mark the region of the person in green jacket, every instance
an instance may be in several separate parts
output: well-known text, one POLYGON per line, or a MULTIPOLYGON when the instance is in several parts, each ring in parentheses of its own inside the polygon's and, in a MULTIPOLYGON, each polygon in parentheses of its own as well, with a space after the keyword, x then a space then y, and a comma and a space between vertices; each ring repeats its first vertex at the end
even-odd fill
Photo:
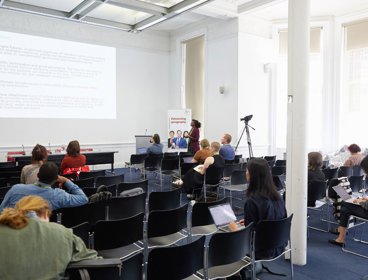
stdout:
POLYGON ((72 230, 56 223, 50 223, 49 218, 51 214, 51 209, 47 201, 38 196, 27 196, 20 199, 14 208, 5 208, 0 218, 0 238, 1 242, 0 259, 1 266, 0 273, 0 278, 5 280, 10 279, 14 280, 21 279, 62 279, 65 271, 69 263, 89 259, 94 259, 99 258, 96 251, 87 248, 82 240, 77 236, 73 234, 72 230))

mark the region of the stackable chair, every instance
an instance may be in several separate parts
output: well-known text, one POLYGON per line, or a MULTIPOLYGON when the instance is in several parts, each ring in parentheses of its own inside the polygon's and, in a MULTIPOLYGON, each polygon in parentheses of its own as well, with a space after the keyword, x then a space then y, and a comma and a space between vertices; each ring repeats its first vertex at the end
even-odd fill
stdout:
POLYGON ((161 167, 161 163, 163 156, 162 154, 156 155, 151 154, 147 157, 145 158, 144 165, 144 175, 145 179, 148 179, 147 172, 155 172, 159 171, 161 167))
POLYGON ((204 268, 204 250, 205 236, 193 242, 185 245, 166 248, 160 248, 154 249, 150 252, 148 257, 147 280, 165 280, 182 279, 189 280, 202 279, 195 275, 196 272, 204 268))
POLYGON ((117 196, 119 196, 121 192, 137 188, 142 188, 145 193, 148 193, 148 180, 141 180, 143 181, 133 182, 122 182, 117 185, 117 196))
POLYGON ((149 196, 148 205, 149 212, 153 211, 154 210, 167 210, 174 209, 180 207, 181 195, 182 191, 181 188, 171 190, 162 192, 158 192, 152 191, 149 196))
POLYGON ((72 227, 73 233, 82 239, 87 247, 87 248, 91 248, 90 239, 90 231, 91 227, 89 223, 88 222, 84 222, 80 224, 72 227))
MULTIPOLYGON (((326 199, 327 181, 310 181, 308 185, 308 201, 316 201, 316 203, 315 207, 308 207, 308 211, 309 210, 319 211, 321 216, 320 220, 323 221, 323 209, 320 208, 326 204, 326 199)), ((309 226, 308 224, 308 228, 324 232, 328 232, 330 228, 330 224, 328 223, 327 223, 327 229, 325 230, 317 227, 309 226)), ((329 207, 328 203, 326 207, 329 207)))
POLYGON ((229 191, 230 204, 233 206, 233 199, 232 192, 245 192, 248 186, 247 183, 248 183, 246 177, 246 172, 242 170, 234 170, 231 176, 230 185, 226 184, 223 184, 219 186, 224 190, 223 194, 225 198, 226 194, 226 191, 229 191))
POLYGON ((204 272, 200 270, 199 274, 210 280, 227 278, 237 273, 245 267, 252 267, 254 259, 252 250, 254 246, 252 237, 253 227, 253 222, 246 227, 237 231, 221 232, 215 233, 211 238, 208 246, 207 259, 207 265, 204 272))
POLYGON ((363 188, 363 183, 364 176, 362 175, 358 176, 352 175, 354 176, 350 176, 348 179, 350 183, 350 187, 352 190, 352 192, 356 193, 360 192, 363 188))
POLYGON ((204 175, 204 181, 202 190, 205 202, 206 200, 207 202, 207 195, 208 193, 213 194, 215 194, 215 198, 216 200, 218 196, 217 190, 221 183, 222 183, 223 173, 223 169, 225 168, 214 168, 214 167, 210 165, 206 170, 205 174, 204 175), (216 194, 214 191, 214 189, 216 189, 216 194))
POLYGON ((340 166, 338 170, 338 175, 339 179, 341 177, 349 177, 353 175, 353 167, 351 166, 340 166))
POLYGON ((275 165, 276 166, 286 166, 286 160, 276 160, 275 165))
MULTIPOLYGON (((122 279, 121 276, 122 264, 120 259, 93 259, 91 260, 85 260, 68 264, 65 274, 67 278, 64 279, 77 280, 103 279, 118 280, 122 279)), ((132 278, 124 278, 127 279, 134 279, 132 278)))
POLYGON ((179 158, 178 156, 174 157, 171 156, 166 158, 164 157, 161 162, 161 166, 159 170, 157 172, 159 173, 160 177, 160 183, 161 189, 162 191, 163 180, 163 176, 170 176, 177 175, 178 178, 179 174, 179 158))
POLYGON ((271 172, 273 176, 277 176, 282 175, 286 173, 286 166, 276 165, 273 168, 272 166, 271 172))
POLYGON ((134 196, 124 197, 119 197, 111 198, 107 203, 107 220, 113 220, 122 219, 134 216, 140 213, 145 213, 146 193, 142 193, 134 196))
POLYGON ((107 185, 105 186, 113 185, 117 185, 122 182, 124 182, 124 174, 120 174, 122 175, 110 176, 97 177, 95 181, 95 187, 99 187, 101 185, 107 185))
POLYGON ((80 179, 74 182, 77 185, 81 188, 82 188, 82 189, 87 187, 94 188, 95 185, 94 184, 95 179, 92 177, 84 179, 80 179))
POLYGON ((130 174, 131 176, 131 172, 132 168, 133 168, 137 169, 142 170, 144 163, 145 158, 149 155, 145 154, 132 154, 130 157, 130 162, 125 162, 125 167, 129 167, 130 174))
MULTIPOLYGON (((293 279, 293 268, 292 253, 293 255, 290 233, 291 225, 293 214, 288 217, 283 219, 277 220, 267 221, 265 220, 261 221, 255 225, 255 232, 254 236, 255 242, 255 246, 254 250, 255 254, 255 263, 260 262, 264 263, 273 261, 279 258, 285 254, 285 253, 290 252, 290 261, 291 279, 293 279), (285 250, 277 256, 269 259, 261 259, 257 258, 257 252, 265 251, 278 248, 287 245, 285 244, 289 244, 289 248, 285 248, 285 250)), ((255 280, 255 266, 253 266, 253 275, 255 280)))
POLYGON ((105 170, 100 170, 98 171, 84 172, 80 172, 79 177, 80 181, 82 179, 90 178, 94 178, 101 177, 106 175, 105 172, 106 174, 105 170))

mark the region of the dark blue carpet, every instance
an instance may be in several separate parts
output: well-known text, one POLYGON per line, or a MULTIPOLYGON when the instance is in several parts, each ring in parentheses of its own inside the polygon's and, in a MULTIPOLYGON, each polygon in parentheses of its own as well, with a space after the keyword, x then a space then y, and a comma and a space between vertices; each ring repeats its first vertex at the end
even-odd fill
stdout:
MULTIPOLYGON (((294 279, 300 280, 319 279, 340 279, 349 280, 368 279, 368 259, 363 258, 343 252, 341 248, 337 246, 328 243, 328 239, 333 239, 337 236, 332 234, 309 229, 308 245, 307 252, 307 265, 301 266, 294 265, 294 279)), ((368 255, 368 245, 359 243, 352 240, 354 234, 354 230, 359 230, 362 226, 350 229, 346 241, 347 247, 358 251, 361 253, 368 255)), ((290 276, 290 263, 283 258, 278 259, 280 260, 265 264, 273 271, 279 273, 284 273, 290 276)), ((309 211, 309 225, 327 229, 327 223, 319 221, 320 214, 314 211, 309 211)), ((129 173, 129 169, 115 169, 115 175, 125 174, 125 181, 137 181, 141 173, 132 170, 132 177, 129 173)), ((160 192, 159 177, 152 174, 148 174, 149 182, 149 193, 153 190, 160 192)), ((275 279, 291 279, 272 275, 266 272, 262 272, 256 277, 262 280, 275 279)), ((169 178, 165 178, 163 190, 169 189, 171 183, 169 178)), ((367 224, 363 239, 368 241, 368 226, 367 224)), ((234 200, 234 205, 242 208, 242 201, 234 200)), ((182 203, 187 203, 188 199, 183 194, 182 203)), ((236 196, 240 197, 245 194, 239 194, 236 196)))

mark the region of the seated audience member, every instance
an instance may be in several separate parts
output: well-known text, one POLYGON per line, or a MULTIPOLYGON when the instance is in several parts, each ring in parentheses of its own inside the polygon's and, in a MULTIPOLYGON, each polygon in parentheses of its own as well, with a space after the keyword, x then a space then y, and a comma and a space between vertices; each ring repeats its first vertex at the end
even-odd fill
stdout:
POLYGON ((162 154, 163 150, 163 146, 160 142, 160 136, 158 134, 154 134, 150 141, 152 143, 153 143, 149 148, 148 146, 147 153, 150 154, 162 154))
POLYGON ((176 149, 183 149, 187 148, 187 144, 186 140, 182 137, 182 132, 183 131, 179 130, 177 132, 177 138, 176 136, 173 140, 173 144, 174 144, 176 149))
POLYGON ((219 152, 222 157, 226 160, 234 160, 235 156, 235 152, 233 147, 230 145, 231 141, 232 138, 230 134, 224 134, 222 138, 221 137, 221 142, 222 146, 219 152))
POLYGON ((51 214, 51 209, 48 203, 42 198, 38 196, 26 196, 17 202, 14 208, 5 208, 0 218, 0 237, 1 243, 0 258, 1 262, 0 279, 63 279, 64 272, 67 266, 71 262, 77 262, 82 260, 98 258, 95 250, 87 249, 84 243, 78 236, 74 235, 72 230, 56 223, 50 223, 49 218, 51 214))
POLYGON ((76 140, 69 142, 67 149, 67 154, 62 161, 60 169, 61 174, 75 173, 78 171, 89 171, 88 165, 87 167, 82 169, 80 168, 85 167, 86 162, 86 158, 85 156, 80 154, 80 146, 79 141, 76 140))
POLYGON ((344 166, 356 166, 360 165, 361 162, 363 157, 360 153, 361 151, 360 147, 356 144, 352 144, 347 148, 351 155, 348 159, 344 164, 344 166))
POLYGON ((203 165, 198 167, 199 172, 193 169, 189 170, 185 175, 183 179, 183 190, 188 194, 188 198, 195 198, 191 194, 194 188, 200 188, 203 184, 204 179, 204 175, 207 169, 211 166, 211 170, 213 168, 220 170, 224 167, 225 163, 224 159, 219 155, 220 144, 217 142, 211 142, 211 151, 214 155, 209 157, 208 156, 203 165))
MULTIPOLYGON (((310 152, 308 155, 308 184, 313 181, 326 181, 325 176, 323 172, 321 171, 322 163, 323 163, 322 156, 319 152, 310 152)), ((308 201, 308 207, 314 207, 315 205, 315 201, 308 201)))
POLYGON ((74 207, 86 204, 88 199, 82 190, 75 184, 66 178, 58 175, 58 168, 54 162, 47 162, 40 167, 38 175, 39 180, 33 184, 15 184, 6 194, 3 201, 0 206, 0 214, 4 208, 12 208, 22 197, 30 195, 37 195, 47 200, 53 210, 60 208, 70 207, 74 207), (57 182, 62 183, 69 192, 68 193, 61 189, 50 187, 57 182))
POLYGON ((200 141, 200 145, 202 149, 196 152, 192 160, 192 163, 197 163, 203 164, 205 160, 209 157, 213 155, 212 151, 210 148, 210 144, 208 140, 207 139, 203 139, 200 141))
POLYGON ((40 166, 47 161, 48 156, 46 148, 44 146, 37 144, 33 149, 32 151, 31 164, 24 166, 22 169, 20 180, 20 183, 25 184, 30 184, 35 183, 38 179, 37 175, 39 171, 40 166))
MULTIPOLYGON (((272 177, 269 166, 266 160, 258 158, 254 158, 247 162, 246 176, 249 184, 246 194, 246 200, 244 206, 244 219, 239 222, 245 226, 252 222, 256 224, 258 222, 262 220, 278 220, 286 217, 286 211, 284 201, 277 191, 272 179, 272 177)), ((256 251, 255 253, 256 259, 271 258, 279 254, 284 250, 285 246, 282 246, 274 250, 264 251, 256 251)), ((233 222, 229 225, 229 229, 232 231, 238 230, 238 225, 233 222)))
MULTIPOLYGON (((337 239, 328 240, 331 243, 342 247, 344 244, 347 228, 350 216, 353 215, 366 219, 368 219, 368 198, 364 197, 363 199, 355 199, 354 202, 359 204, 359 205, 351 203, 345 202, 343 201, 341 206, 340 213, 340 220, 338 229, 339 235, 337 239)), ((367 175, 368 173, 368 156, 366 156, 361 162, 360 166, 367 175)))
POLYGON ((174 131, 170 131, 169 134, 170 138, 168 138, 168 148, 171 148, 173 145, 173 141, 175 133, 174 131))

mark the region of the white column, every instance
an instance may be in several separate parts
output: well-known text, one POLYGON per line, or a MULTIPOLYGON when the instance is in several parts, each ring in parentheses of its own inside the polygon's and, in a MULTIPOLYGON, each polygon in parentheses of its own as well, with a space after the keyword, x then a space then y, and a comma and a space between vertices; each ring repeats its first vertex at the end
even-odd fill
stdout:
POLYGON ((308 145, 307 140, 307 132, 308 124, 307 122, 309 70, 309 63, 310 33, 309 28, 310 4, 310 0, 289 0, 288 39, 288 95, 287 154, 287 173, 286 206, 289 215, 293 213, 292 228, 291 233, 293 252, 293 263, 299 265, 305 265, 307 254, 307 149, 308 145))

